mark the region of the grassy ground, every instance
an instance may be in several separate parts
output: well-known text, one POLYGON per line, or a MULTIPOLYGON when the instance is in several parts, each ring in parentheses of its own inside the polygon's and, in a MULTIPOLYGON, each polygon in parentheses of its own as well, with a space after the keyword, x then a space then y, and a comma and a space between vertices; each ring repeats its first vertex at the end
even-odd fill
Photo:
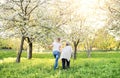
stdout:
POLYGON ((61 67, 61 62, 59 59, 59 68, 57 70, 53 70, 53 67, 54 59, 52 55, 52 53, 33 53, 33 58, 30 60, 29 61, 26 57, 26 52, 23 52, 21 60, 21 63, 15 63, 17 53, 15 51, 5 50, 0 50, 0 78, 120 78, 120 52, 94 52, 92 53, 91 58, 87 58, 86 53, 84 52, 78 53, 77 57, 79 57, 75 60, 71 59, 71 68, 66 70, 62 70, 61 67))

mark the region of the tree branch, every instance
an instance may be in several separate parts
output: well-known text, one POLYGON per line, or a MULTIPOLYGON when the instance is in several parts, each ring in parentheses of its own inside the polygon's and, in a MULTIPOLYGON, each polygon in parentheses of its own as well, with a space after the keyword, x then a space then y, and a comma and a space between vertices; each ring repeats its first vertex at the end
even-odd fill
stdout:
MULTIPOLYGON (((13 8, 11 8, 12 10, 16 12, 17 10, 13 8)), ((19 13, 17 14, 23 18, 23 16, 19 13)))
POLYGON ((22 11, 23 14, 24 12, 23 5, 23 1, 25 0, 20 0, 20 7, 22 11))
POLYGON ((11 1, 13 2, 20 7, 20 5, 16 2, 13 0, 11 1))
POLYGON ((80 40, 81 39, 78 39, 76 45, 78 45, 80 40))
POLYGON ((46 0, 43 1, 42 3, 40 3, 40 0, 37 3, 30 11, 27 15, 30 15, 38 7, 38 5, 41 5, 46 2, 46 0), (40 4, 39 3, 40 3, 40 4))
POLYGON ((31 1, 32 0, 29 0, 28 4, 25 6, 25 15, 27 15, 27 9, 31 1))

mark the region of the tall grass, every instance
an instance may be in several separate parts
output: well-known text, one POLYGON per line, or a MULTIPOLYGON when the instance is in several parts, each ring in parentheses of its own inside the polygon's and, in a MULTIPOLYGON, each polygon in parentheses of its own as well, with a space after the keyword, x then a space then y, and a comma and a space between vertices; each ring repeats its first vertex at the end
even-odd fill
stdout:
POLYGON ((53 70, 53 67, 54 59, 52 55, 52 53, 33 53, 33 58, 30 60, 29 61, 26 57, 26 52, 23 52, 21 60, 21 63, 15 63, 15 61, 17 53, 14 51, 7 51, 9 50, 4 51, 0 50, 0 78, 120 78, 120 53, 118 52, 93 52, 91 56, 91 58, 87 58, 86 54, 85 52, 81 52, 77 54, 77 59, 75 60, 71 59, 71 64, 70 68, 66 70, 62 70, 61 64, 61 60, 59 60, 59 68, 57 70, 53 70))

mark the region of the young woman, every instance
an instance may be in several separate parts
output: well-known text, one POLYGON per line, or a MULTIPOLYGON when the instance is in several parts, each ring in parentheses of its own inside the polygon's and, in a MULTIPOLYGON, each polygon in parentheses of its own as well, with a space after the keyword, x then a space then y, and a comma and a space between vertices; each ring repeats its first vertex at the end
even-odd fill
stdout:
POLYGON ((55 58, 54 69, 55 70, 58 66, 58 60, 60 56, 60 51, 61 47, 60 38, 56 38, 58 39, 56 41, 52 43, 53 50, 53 54, 55 58))

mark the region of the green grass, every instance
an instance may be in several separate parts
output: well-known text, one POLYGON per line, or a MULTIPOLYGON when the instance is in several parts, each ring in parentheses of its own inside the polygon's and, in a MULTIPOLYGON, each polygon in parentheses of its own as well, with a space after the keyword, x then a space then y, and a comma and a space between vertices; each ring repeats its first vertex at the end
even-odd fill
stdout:
POLYGON ((120 78, 120 52, 92 52, 91 58, 87 58, 86 54, 85 52, 81 52, 77 54, 77 57, 79 57, 75 60, 71 59, 71 65, 70 69, 64 70, 61 69, 61 60, 59 60, 59 68, 57 70, 53 70, 53 67, 54 59, 52 55, 52 53, 33 53, 33 58, 30 60, 27 59, 26 56, 27 53, 25 52, 22 53, 21 63, 15 63, 17 53, 15 51, 11 50, 0 50, 0 78, 120 78))

